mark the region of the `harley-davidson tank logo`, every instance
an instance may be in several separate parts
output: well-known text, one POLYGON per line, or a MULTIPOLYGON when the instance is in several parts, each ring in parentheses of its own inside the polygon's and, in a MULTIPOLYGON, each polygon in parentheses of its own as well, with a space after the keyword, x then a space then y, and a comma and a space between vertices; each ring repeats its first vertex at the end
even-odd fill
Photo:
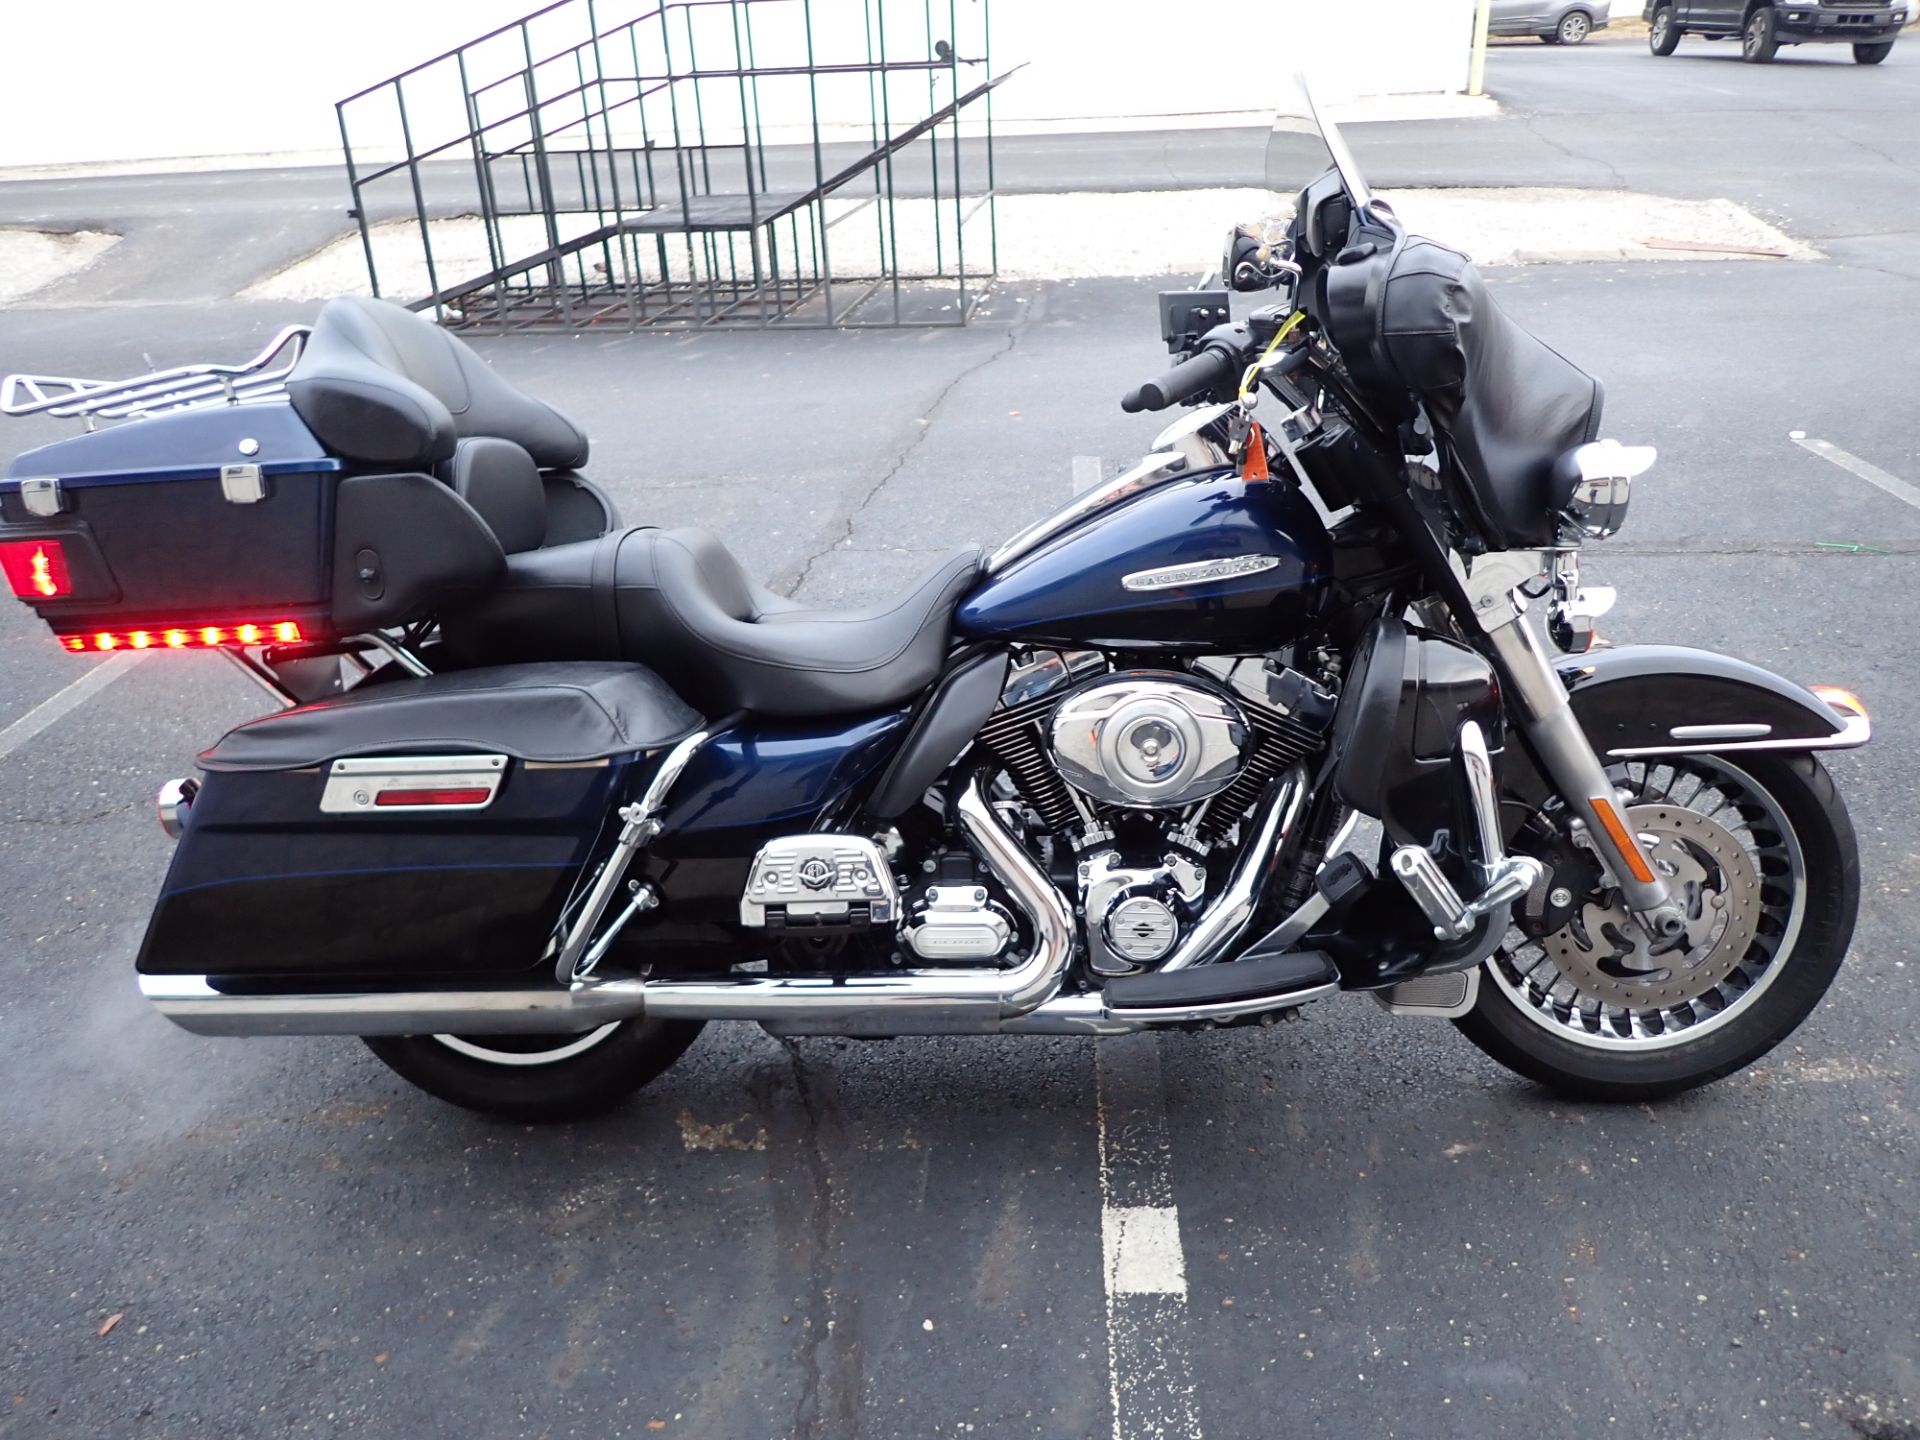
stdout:
POLYGON ((1281 564, 1280 556, 1249 554, 1159 568, 1126 574, 1122 580, 1123 587, 1130 591, 1152 591, 1179 588, 1256 574, 1276 568, 1281 564))

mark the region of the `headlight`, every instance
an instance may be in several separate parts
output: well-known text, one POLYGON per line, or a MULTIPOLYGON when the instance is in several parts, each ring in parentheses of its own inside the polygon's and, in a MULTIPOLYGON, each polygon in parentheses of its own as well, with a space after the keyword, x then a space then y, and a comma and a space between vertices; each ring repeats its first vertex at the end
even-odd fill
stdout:
POLYGON ((1626 447, 1609 438, 1577 447, 1556 463, 1556 488, 1569 494, 1560 514, 1563 538, 1575 543, 1584 539, 1603 539, 1617 532, 1624 522, 1629 503, 1633 479, 1651 467, 1658 454, 1653 447, 1626 447))

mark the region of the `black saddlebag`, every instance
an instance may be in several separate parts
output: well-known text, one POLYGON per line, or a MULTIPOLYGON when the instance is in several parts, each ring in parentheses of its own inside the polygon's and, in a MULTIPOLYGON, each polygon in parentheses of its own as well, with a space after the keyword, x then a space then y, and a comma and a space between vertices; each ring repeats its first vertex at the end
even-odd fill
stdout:
POLYGON ((537 966, 559 914, 616 806, 636 797, 666 747, 695 730, 701 718, 649 670, 639 665, 578 663, 506 666, 379 684, 241 725, 198 758, 205 778, 184 812, 180 839, 137 963, 141 973, 344 979, 398 974, 466 980, 519 973, 537 966))

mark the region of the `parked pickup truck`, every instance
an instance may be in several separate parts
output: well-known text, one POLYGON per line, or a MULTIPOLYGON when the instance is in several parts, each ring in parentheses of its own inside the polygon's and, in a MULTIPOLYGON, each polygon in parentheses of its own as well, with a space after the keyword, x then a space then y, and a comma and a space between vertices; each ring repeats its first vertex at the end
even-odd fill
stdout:
POLYGON ((1744 61, 1768 64, 1781 46, 1808 43, 1850 43, 1857 64, 1878 65, 1891 51, 1897 34, 1910 16, 1907 0, 1890 3, 1864 3, 1860 0, 1703 0, 1646 0, 1644 15, 1650 26, 1649 43, 1654 56, 1671 56, 1683 35, 1693 34, 1711 40, 1738 37, 1744 61))

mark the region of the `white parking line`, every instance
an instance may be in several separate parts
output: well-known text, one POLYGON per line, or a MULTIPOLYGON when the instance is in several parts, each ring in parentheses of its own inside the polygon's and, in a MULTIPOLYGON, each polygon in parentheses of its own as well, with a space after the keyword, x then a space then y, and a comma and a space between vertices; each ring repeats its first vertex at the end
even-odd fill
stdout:
POLYGON ((1072 494, 1078 495, 1098 484, 1102 477, 1102 459, 1096 456, 1073 456, 1072 461, 1071 482, 1072 494))
POLYGON ((1163 1098, 1158 1035, 1146 1033, 1101 1039, 1096 1047, 1103 1256, 1113 1440, 1199 1440, 1195 1387, 1185 1331, 1187 1289, 1178 1213, 1172 1197, 1169 1138, 1163 1098))
POLYGON ((1824 440, 1808 437, 1802 432, 1795 431, 1788 436, 1801 448, 1865 480, 1912 507, 1920 510, 1920 489, 1824 440))
POLYGON ((0 731, 0 760, 4 758, 51 726, 122 675, 146 657, 142 653, 125 652, 107 659, 0 731))

